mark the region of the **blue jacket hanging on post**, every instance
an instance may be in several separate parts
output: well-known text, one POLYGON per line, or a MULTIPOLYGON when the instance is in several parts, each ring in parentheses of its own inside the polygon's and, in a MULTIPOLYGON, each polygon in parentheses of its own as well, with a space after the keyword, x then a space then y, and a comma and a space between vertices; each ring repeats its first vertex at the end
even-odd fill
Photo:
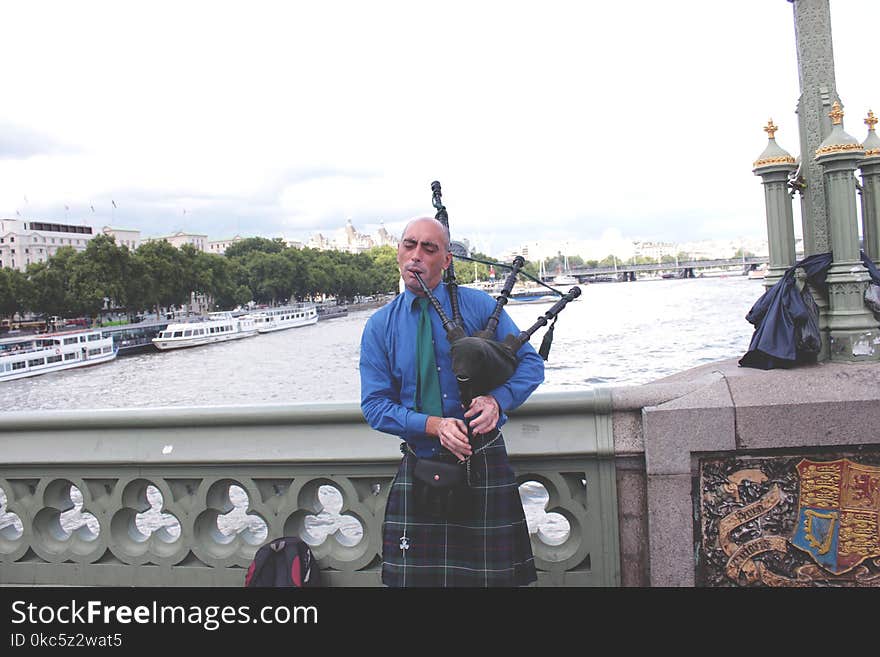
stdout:
POLYGON ((747 352, 739 361, 740 366, 762 369, 786 368, 814 360, 821 346, 818 330, 818 310, 806 286, 802 292, 798 291, 794 275, 798 268, 803 268, 810 283, 821 290, 825 288, 825 276, 833 258, 830 252, 807 257, 787 269, 779 281, 765 291, 746 316, 746 320, 756 327, 747 352))
MULTIPOLYGON (((832 261, 832 253, 810 255, 787 269, 782 278, 762 295, 747 314, 746 319, 756 327, 747 352, 739 361, 740 366, 763 369, 788 368, 802 363, 813 362, 821 347, 821 340, 818 328, 818 309, 807 287, 798 292, 794 275, 798 268, 804 269, 808 282, 827 296, 825 278, 832 261)), ((874 283, 880 284, 880 274, 870 259, 862 251, 860 256, 874 283)))

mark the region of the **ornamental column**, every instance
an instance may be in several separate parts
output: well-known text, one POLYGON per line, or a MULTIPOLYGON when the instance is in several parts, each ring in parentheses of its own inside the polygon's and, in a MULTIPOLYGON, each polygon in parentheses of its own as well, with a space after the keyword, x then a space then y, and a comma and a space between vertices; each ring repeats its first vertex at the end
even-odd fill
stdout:
POLYGON ((753 173, 761 178, 764 187, 769 256, 769 267, 763 285, 768 288, 775 284, 795 261, 795 245, 792 204, 788 188, 789 175, 797 168, 795 159, 775 142, 775 133, 778 129, 771 118, 763 129, 768 135, 768 145, 754 163, 753 173))
POLYGON ((839 103, 835 102, 829 115, 832 121, 832 131, 816 151, 816 163, 823 169, 833 261, 825 279, 828 285, 830 309, 827 314, 830 337, 829 352, 832 361, 853 361, 880 360, 880 326, 864 303, 864 292, 871 277, 859 258, 858 222, 854 171, 865 158, 865 150, 856 139, 844 132, 842 123, 843 113, 839 103))
POLYGON ((831 251, 830 222, 822 172, 816 161, 807 155, 815 152, 822 142, 830 133, 832 127, 828 117, 833 102, 839 100, 836 89, 833 54, 829 0, 789 0, 793 5, 800 91, 797 107, 800 137, 801 166, 798 172, 798 184, 801 194, 801 208, 805 256, 831 251))
POLYGON ((863 247, 866 254, 876 264, 880 264, 880 140, 874 130, 878 120, 870 110, 864 122, 868 125, 868 135, 862 146, 865 151, 865 158, 860 165, 862 184, 862 221, 863 247))

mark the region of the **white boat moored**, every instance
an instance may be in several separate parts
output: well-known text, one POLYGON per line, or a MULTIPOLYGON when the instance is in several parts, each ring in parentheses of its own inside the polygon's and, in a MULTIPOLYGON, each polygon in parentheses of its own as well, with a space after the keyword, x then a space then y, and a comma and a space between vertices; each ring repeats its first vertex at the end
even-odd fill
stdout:
POLYGON ((117 354, 112 337, 103 337, 101 330, 78 331, 25 335, 0 340, 0 381, 14 380, 57 371, 97 364, 113 360, 117 354))
POLYGON ((265 333, 315 324, 319 319, 315 303, 300 303, 295 305, 259 310, 247 315, 253 319, 259 333, 265 333))
POLYGON ((229 311, 209 313, 208 318, 200 321, 170 324, 151 341, 159 350, 166 350, 197 346, 256 336, 258 332, 254 321, 250 316, 234 317, 229 311))
POLYGON ((572 275, 568 274, 558 274, 553 278, 552 283, 553 286, 569 286, 578 285, 579 283, 578 279, 572 275))
POLYGON ((766 263, 756 268, 752 269, 747 272, 747 278, 754 280, 763 280, 766 276, 768 269, 766 263))
POLYGON ((508 299, 508 304, 541 303, 549 303, 557 301, 560 297, 546 287, 537 285, 522 285, 518 283, 513 287, 508 299))

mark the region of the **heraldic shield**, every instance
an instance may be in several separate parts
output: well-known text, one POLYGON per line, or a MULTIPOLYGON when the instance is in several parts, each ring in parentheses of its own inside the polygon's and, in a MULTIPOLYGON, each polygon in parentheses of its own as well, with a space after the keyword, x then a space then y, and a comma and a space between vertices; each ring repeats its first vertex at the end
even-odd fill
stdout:
POLYGON ((799 476, 799 508, 796 529, 791 541, 794 546, 806 552, 823 568, 835 574, 845 573, 866 559, 880 555, 880 467, 857 464, 847 459, 823 462, 804 459, 797 465, 799 476))

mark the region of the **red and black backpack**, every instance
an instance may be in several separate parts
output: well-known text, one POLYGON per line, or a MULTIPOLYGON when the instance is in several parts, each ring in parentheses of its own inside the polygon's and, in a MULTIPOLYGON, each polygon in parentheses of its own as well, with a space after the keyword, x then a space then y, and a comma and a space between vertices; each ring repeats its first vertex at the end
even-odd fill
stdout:
POLYGON ((283 537, 274 540, 260 547, 256 553, 252 562, 248 568, 245 579, 245 587, 320 587, 320 571, 310 547, 298 537, 283 537))

